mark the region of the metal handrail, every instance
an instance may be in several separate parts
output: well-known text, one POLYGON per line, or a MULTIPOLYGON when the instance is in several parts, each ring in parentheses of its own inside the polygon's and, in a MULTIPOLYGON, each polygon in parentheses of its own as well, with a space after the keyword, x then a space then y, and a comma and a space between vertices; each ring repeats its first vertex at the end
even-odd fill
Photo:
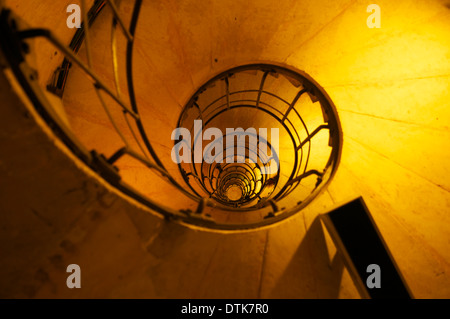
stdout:
MULTIPOLYGON (((246 108, 253 108, 266 113, 287 131, 295 151, 292 170, 287 181, 275 194, 270 197, 277 201, 281 200, 291 193, 300 183, 302 179, 312 175, 311 172, 317 172, 317 180, 316 187, 311 190, 311 194, 322 184, 326 170, 336 168, 339 158, 340 136, 333 138, 331 134, 339 134, 340 130, 335 111, 329 100, 314 83, 304 76, 278 66, 270 65, 255 64, 236 68, 222 73, 209 81, 198 90, 187 104, 180 116, 178 126, 187 127, 193 132, 193 123, 184 123, 183 119, 188 118, 185 113, 190 110, 190 106, 194 105, 205 127, 212 121, 233 109, 246 108), (316 134, 323 129, 328 129, 332 148, 328 162, 321 172, 315 169, 311 170, 308 166, 311 154, 311 143, 316 134), (268 74, 287 74, 298 79, 302 84, 293 100, 289 102, 280 96, 264 88, 268 74), (309 129, 300 113, 302 108, 297 105, 300 98, 306 92, 319 102, 323 113, 331 114, 328 118, 324 118, 323 124, 309 129), (235 80, 239 73, 248 70, 256 70, 263 73, 257 89, 244 89, 240 88, 235 91, 231 91, 230 86, 231 81, 235 80), (225 93, 202 105, 199 96, 213 86, 213 82, 224 81, 225 85, 225 93), (283 113, 278 107, 264 101, 264 95, 273 97, 288 108, 283 113), (302 128, 306 133, 306 138, 301 140, 298 129, 294 125, 290 118, 293 116, 300 120, 302 128), (243 93, 256 93, 257 97, 253 99, 243 97, 239 99, 232 99, 232 96, 243 93)), ((201 178, 194 179, 207 196, 213 197, 217 189, 210 190, 207 183, 212 184, 212 180, 217 180, 211 173, 213 166, 209 164, 209 176, 205 176, 203 168, 206 164, 202 162, 201 178)), ((187 165, 180 162, 179 167, 182 172, 191 172, 182 174, 184 178, 189 175, 200 176, 196 164, 187 165)), ((264 201, 260 198, 259 202, 248 207, 241 207, 242 210, 257 209, 270 205, 268 197, 264 201)), ((201 195, 193 186, 188 178, 185 178, 185 182, 196 194, 201 195)), ((235 206, 235 201, 225 202, 225 205, 235 206)), ((196 137, 192 142, 192 154, 193 154, 196 137)), ((243 195, 246 190, 241 186, 243 195)), ((254 199, 259 198, 255 195, 254 199)))
MULTIPOLYGON (((201 88, 186 105, 194 105, 205 124, 225 112, 236 108, 253 107, 273 117, 287 130, 293 143, 301 143, 300 137, 288 115, 289 112, 299 117, 308 137, 295 153, 295 164, 289 179, 293 181, 279 188, 275 196, 263 198, 262 193, 269 180, 276 182, 269 186, 277 190, 279 175, 258 177, 263 166, 258 162, 253 166, 246 163, 241 167, 231 166, 222 169, 235 169, 226 173, 220 172, 215 176, 217 169, 213 166, 209 166, 210 176, 203 174, 203 167, 200 176, 193 170, 186 170, 179 165, 181 176, 190 188, 182 187, 169 173, 155 152, 143 127, 135 93, 132 64, 135 32, 143 0, 136 0, 133 7, 130 25, 126 27, 117 2, 110 0, 97 0, 88 12, 85 1, 81 1, 83 20, 82 28, 77 30, 71 43, 67 48, 50 30, 39 28, 19 28, 15 26, 13 12, 5 9, 1 10, 0 26, 2 33, 1 46, 8 63, 36 109, 53 130, 79 158, 111 184, 126 194, 136 199, 167 218, 212 228, 225 229, 239 229, 263 226, 284 218, 304 207, 319 190, 320 186, 311 191, 312 195, 294 207, 287 209, 280 209, 276 202, 290 193, 300 182, 307 169, 310 152, 310 145, 314 135, 309 133, 308 128, 296 108, 296 103, 302 93, 318 95, 319 101, 324 103, 331 119, 329 128, 330 134, 338 134, 333 140, 333 150, 326 167, 332 169, 331 173, 319 172, 321 180, 326 175, 331 178, 339 160, 341 143, 340 128, 333 105, 320 89, 309 89, 315 87, 311 80, 300 90, 296 99, 290 102, 275 94, 264 89, 266 78, 271 74, 286 72, 295 77, 289 70, 269 65, 253 65, 240 67, 224 73, 209 82, 224 78, 226 85, 226 93, 206 108, 198 104, 197 99, 201 88), (62 96, 70 67, 74 62, 91 79, 100 103, 123 144, 109 159, 93 150, 89 151, 81 144, 71 130, 56 115, 35 79, 31 76, 33 71, 26 63, 24 57, 27 53, 24 49, 25 41, 37 37, 42 37, 46 39, 64 54, 64 61, 54 74, 52 81, 46 88, 62 96), (213 191, 207 192, 208 196, 215 197, 218 207, 245 211, 254 209, 271 208, 270 218, 248 224, 218 224, 203 214, 193 215, 186 210, 174 210, 144 196, 121 180, 120 172, 114 165, 122 156, 129 156, 139 161, 151 170, 158 173, 185 196, 198 202, 198 211, 204 212, 206 207, 216 205, 190 187, 189 177, 193 176, 196 183, 209 183, 213 191), (111 39, 112 65, 114 80, 114 87, 110 88, 96 71, 91 55, 90 26, 105 6, 109 6, 113 12, 111 39), (231 91, 229 74, 248 68, 265 72, 256 90, 231 91), (126 80, 128 88, 127 97, 120 89, 120 80, 118 71, 117 36, 117 24, 126 40, 126 80), (101 94, 108 94, 120 108, 138 150, 133 148, 117 124, 110 107, 103 98, 101 94), (242 187, 245 199, 229 204, 223 194, 231 184, 236 182, 242 187), (288 107, 288 111, 284 113, 263 100, 266 95, 277 99, 288 107), (234 94, 256 91, 258 97, 254 100, 233 100, 234 94), (87 64, 83 63, 76 55, 84 39, 87 56, 87 64), (253 200, 259 200, 258 204, 248 208, 240 207, 253 200), (300 169, 305 158, 307 163, 301 173, 300 169), (216 103, 223 99, 225 103, 217 107, 216 103), (138 132, 131 125, 132 120, 136 125, 138 132), (210 106, 212 110, 209 114, 205 112, 210 106), (307 143, 307 151, 303 149, 307 143)), ((324 186, 328 180, 316 185, 324 186)), ((183 113, 179 121, 180 126, 183 113)))

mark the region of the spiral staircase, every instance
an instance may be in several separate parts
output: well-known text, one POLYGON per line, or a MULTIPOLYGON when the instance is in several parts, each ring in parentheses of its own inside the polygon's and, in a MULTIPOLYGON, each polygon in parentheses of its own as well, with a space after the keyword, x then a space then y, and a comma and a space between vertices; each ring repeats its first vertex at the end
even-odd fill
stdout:
POLYGON ((450 12, 448 2, 378 1, 382 11, 382 28, 372 30, 366 25, 368 3, 360 1, 288 1, 281 3, 266 1, 205 3, 201 1, 96 1, 81 1, 83 28, 68 29, 66 7, 74 1, 49 2, 3 1, 1 17, 1 94, 4 105, 1 109, 0 205, 1 233, 1 297, 22 298, 360 298, 338 251, 317 216, 357 196, 363 197, 415 297, 449 298, 450 185, 448 181, 449 101, 450 12), (82 289, 66 288, 66 266, 75 263, 82 269, 82 289), (182 144, 191 161, 174 161, 182 144))

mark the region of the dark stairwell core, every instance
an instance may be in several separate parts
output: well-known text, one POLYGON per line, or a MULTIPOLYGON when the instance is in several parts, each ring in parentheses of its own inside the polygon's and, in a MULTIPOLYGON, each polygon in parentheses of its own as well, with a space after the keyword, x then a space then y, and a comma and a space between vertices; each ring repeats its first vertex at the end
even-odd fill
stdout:
MULTIPOLYGON (((1 181, 0 188, 2 297, 195 297, 252 298, 263 297, 314 298, 359 297, 337 251, 316 217, 352 197, 363 195, 415 297, 449 297, 448 213, 450 206, 448 175, 449 69, 449 11, 443 1, 394 2, 380 1, 384 21, 380 29, 366 28, 366 4, 353 1, 286 2, 252 1, 238 8, 231 2, 208 4, 198 1, 144 1, 132 34, 123 34, 120 23, 112 23, 113 11, 108 3, 86 1, 93 21, 86 38, 66 27, 66 7, 72 1, 51 2, 5 1, 7 7, 33 27, 48 28, 62 43, 77 51, 78 60, 94 72, 89 78, 74 60, 65 74, 64 52, 45 38, 22 33, 32 52, 24 55, 27 64, 39 74, 21 68, 33 92, 43 94, 32 97, 2 52, 1 96, 7 102, 1 110, 1 181), (241 163, 174 163, 170 153, 176 142, 170 137, 176 127, 194 128, 194 120, 201 119, 204 130, 214 127, 224 133, 223 140, 227 141, 226 128, 268 128, 267 146, 274 144, 269 128, 279 128, 279 152, 262 155, 255 164, 248 161, 255 141, 248 137, 241 163), (81 265, 83 289, 71 290, 65 286, 67 264, 81 265), (271 156, 280 169, 264 176, 263 159, 271 156), (56 82, 61 73, 64 91, 56 82)), ((134 1, 115 2, 125 26, 133 25, 134 1)), ((18 22, 18 30, 28 28, 18 22)))

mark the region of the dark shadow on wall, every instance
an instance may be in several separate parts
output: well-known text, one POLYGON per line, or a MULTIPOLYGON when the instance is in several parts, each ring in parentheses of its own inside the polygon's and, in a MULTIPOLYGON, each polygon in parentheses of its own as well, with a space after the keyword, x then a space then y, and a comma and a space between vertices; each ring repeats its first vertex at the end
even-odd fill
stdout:
POLYGON ((343 271, 344 265, 341 256, 337 253, 330 262, 323 230, 319 217, 316 217, 298 248, 275 287, 270 293, 268 298, 282 298, 286 299, 307 298, 313 298, 334 299, 338 298, 343 271))

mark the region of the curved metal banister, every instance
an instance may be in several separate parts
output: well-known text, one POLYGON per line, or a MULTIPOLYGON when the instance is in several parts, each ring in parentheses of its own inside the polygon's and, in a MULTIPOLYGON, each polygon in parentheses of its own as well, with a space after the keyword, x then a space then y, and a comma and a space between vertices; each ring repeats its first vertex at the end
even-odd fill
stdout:
MULTIPOLYGON (((269 175, 262 174, 266 164, 260 159, 255 163, 247 163, 220 165, 209 165, 204 162, 197 167, 179 165, 180 174, 188 187, 181 186, 167 170, 154 149, 144 128, 139 111, 133 79, 133 51, 136 30, 143 0, 135 0, 128 29, 122 18, 118 1, 108 0, 96 0, 89 11, 82 0, 83 27, 77 30, 69 46, 65 46, 50 30, 39 28, 22 28, 16 25, 12 11, 2 8, 0 19, 1 38, 0 42, 3 54, 16 77, 38 112, 62 141, 85 163, 113 186, 167 218, 210 228, 232 230, 258 227, 274 223, 291 215, 307 205, 331 179, 339 161, 342 141, 340 126, 334 107, 324 91, 310 78, 277 65, 257 64, 238 67, 220 74, 201 87, 187 104, 178 121, 178 127, 187 127, 182 121, 184 112, 191 107, 195 108, 205 125, 229 111, 245 108, 254 108, 275 119, 280 126, 286 130, 295 148, 293 169, 284 185, 279 185, 280 177, 279 172, 269 175), (53 75, 52 81, 46 88, 62 97, 70 66, 74 63, 90 78, 102 107, 123 145, 108 158, 94 150, 88 150, 56 114, 24 57, 29 53, 26 49, 26 40, 42 36, 63 53, 64 59, 53 75), (196 212, 186 209, 175 210, 145 196, 122 180, 121 172, 113 165, 125 155, 137 160, 178 190, 184 196, 198 203, 196 212), (89 32, 90 27, 105 6, 109 6, 113 12, 111 35, 111 46, 114 87, 109 87, 99 74, 95 71, 90 52, 92 45, 89 32), (328 117, 326 127, 309 128, 298 112, 298 102, 304 93, 312 94, 322 104, 328 117), (328 129, 332 148, 330 157, 323 172, 308 168, 312 141, 319 129, 328 129), (210 213, 210 207, 231 211, 247 212, 255 210, 265 214, 267 218, 247 223, 216 223, 210 213), (318 175, 317 183, 310 196, 301 200, 299 204, 287 209, 281 207, 278 202, 294 191, 304 177, 318 175), (270 75, 282 74, 297 88, 304 83, 291 102, 265 88, 270 75), (232 91, 232 75, 248 69, 263 73, 256 89, 232 91), (121 92, 118 68, 117 26, 121 29, 123 35, 126 39, 126 80, 128 92, 121 92), (198 96, 216 80, 224 80, 226 92, 205 107, 198 100, 198 96), (134 149, 123 133, 102 94, 107 94, 120 109, 132 138, 138 147, 134 149), (235 184, 242 190, 242 197, 237 200, 228 200, 226 193, 235 184), (291 116, 297 116, 307 136, 302 142, 291 116), (288 108, 284 112, 264 100, 268 96, 274 98, 288 108), (87 52, 87 65, 76 55, 83 42, 87 52), (256 99, 237 99, 238 94, 257 93, 256 99)), ((278 154, 263 154, 264 159, 278 158, 278 154)), ((250 146, 246 144, 245 150, 250 151, 250 146)), ((226 146, 221 152, 226 152, 226 146)))
MULTIPOLYGON (((190 106, 195 105, 198 115, 205 127, 211 122, 231 111, 243 108, 252 108, 266 114, 287 132, 293 146, 294 154, 293 166, 286 183, 279 188, 275 194, 263 199, 259 196, 264 188, 265 180, 262 180, 262 186, 260 192, 252 192, 253 198, 260 200, 249 207, 238 205, 240 210, 246 211, 272 205, 269 200, 271 198, 278 201, 291 194, 300 183, 302 179, 312 175, 311 172, 317 172, 317 180, 315 188, 311 189, 311 194, 322 184, 325 173, 328 169, 334 171, 338 163, 340 151, 340 131, 336 113, 330 101, 314 83, 306 76, 276 65, 257 64, 238 67, 221 73, 203 85, 192 97, 185 107, 179 119, 178 127, 188 127, 192 133, 194 127, 193 122, 187 124, 184 119, 193 117, 186 115, 191 110, 190 106), (330 145, 332 147, 329 159, 322 172, 318 172, 317 169, 309 170, 308 166, 311 154, 311 141, 322 129, 328 129, 330 145), (323 120, 323 124, 316 127, 309 128, 300 114, 302 108, 298 104, 300 99, 305 93, 309 94, 314 102, 319 102, 323 114, 329 114, 323 120), (264 88, 269 74, 274 75, 282 74, 286 76, 293 87, 299 88, 291 103, 281 96, 264 88), (239 74, 249 70, 258 71, 263 74, 259 80, 258 89, 254 88, 231 90, 230 86, 231 80, 235 81, 239 74), (225 85, 223 94, 219 94, 215 91, 216 97, 208 96, 211 100, 202 104, 198 98, 210 88, 216 87, 215 82, 224 81, 225 85), (291 116, 295 116, 300 122, 306 134, 304 140, 300 138, 299 131, 292 122, 291 116), (266 95, 274 98, 287 108, 284 112, 278 107, 263 100, 266 95), (252 99, 244 95, 257 94, 256 98, 252 99)), ((195 180, 207 196, 213 197, 216 193, 217 189, 210 190, 208 185, 212 185, 212 181, 217 179, 212 173, 214 166, 210 164, 209 176, 205 175, 202 168, 201 177, 195 180)), ((196 194, 200 194, 187 177, 191 174, 198 177, 197 165, 193 164, 188 165, 181 163, 179 168, 187 184, 196 194), (185 174, 186 170, 192 173, 185 174)), ((236 185, 240 185, 242 193, 246 195, 245 188, 241 182, 236 179, 236 185)), ((196 136, 192 142, 192 163, 194 158, 196 136)), ((222 204, 228 205, 226 200, 215 198, 222 204)), ((235 206, 235 201, 229 201, 229 206, 235 206)), ((280 178, 276 177, 275 189, 280 178)), ((219 191, 219 195, 223 193, 226 189, 219 191)), ((244 151, 249 151, 248 145, 244 151)), ((202 163, 202 167, 207 164, 202 163)), ((225 189, 228 184, 224 184, 225 189)))

